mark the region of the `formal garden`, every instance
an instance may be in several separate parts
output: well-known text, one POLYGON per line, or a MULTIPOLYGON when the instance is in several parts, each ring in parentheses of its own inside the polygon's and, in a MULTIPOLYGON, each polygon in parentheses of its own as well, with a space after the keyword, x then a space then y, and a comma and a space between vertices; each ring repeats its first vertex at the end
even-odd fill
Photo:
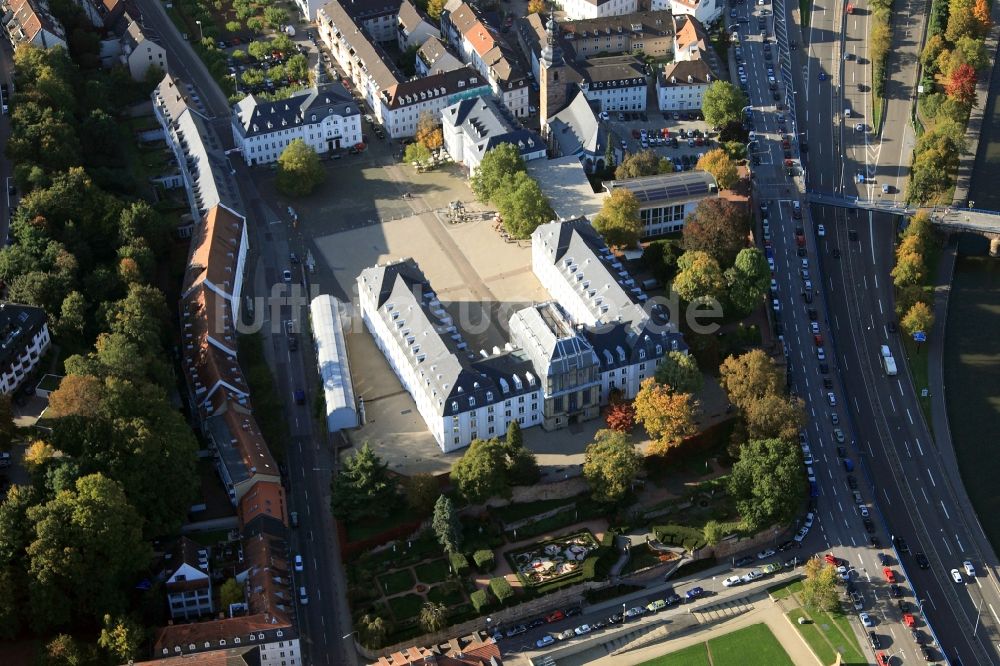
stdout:
POLYGON ((348 575, 350 603, 359 640, 370 647, 394 645, 540 597, 587 583, 606 583, 586 586, 588 599, 608 599, 633 589, 627 577, 689 557, 683 571, 692 572, 715 562, 710 548, 726 538, 751 536, 777 525, 788 525, 805 504, 805 483, 797 435, 802 420, 800 403, 783 395, 783 373, 764 352, 756 350, 726 359, 719 367, 719 381, 735 407, 730 418, 699 430, 696 426, 700 372, 689 357, 668 357, 632 402, 613 401, 604 414, 609 429, 599 430, 587 446, 580 495, 526 502, 509 502, 515 487, 536 486, 540 474, 532 453, 525 448, 515 423, 503 438, 474 441, 453 466, 447 479, 425 475, 397 478, 366 444, 346 459, 332 486, 331 508, 340 521, 342 547, 348 575), (641 454, 631 433, 641 427, 646 455, 641 454), (627 553, 615 545, 618 535, 627 536, 627 553), (497 507, 495 498, 509 500, 497 507))

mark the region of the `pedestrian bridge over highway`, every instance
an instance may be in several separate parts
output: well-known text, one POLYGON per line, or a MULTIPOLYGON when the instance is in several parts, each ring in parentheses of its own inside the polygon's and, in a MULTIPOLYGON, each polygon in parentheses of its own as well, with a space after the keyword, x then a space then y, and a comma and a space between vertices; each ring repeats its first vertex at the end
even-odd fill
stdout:
POLYGON ((923 210, 930 214, 934 223, 958 230, 981 233, 985 235, 1000 234, 1000 212, 969 208, 936 207, 919 209, 888 199, 872 200, 827 193, 807 191, 806 195, 810 203, 839 207, 869 210, 901 215, 913 215, 919 210, 923 210))

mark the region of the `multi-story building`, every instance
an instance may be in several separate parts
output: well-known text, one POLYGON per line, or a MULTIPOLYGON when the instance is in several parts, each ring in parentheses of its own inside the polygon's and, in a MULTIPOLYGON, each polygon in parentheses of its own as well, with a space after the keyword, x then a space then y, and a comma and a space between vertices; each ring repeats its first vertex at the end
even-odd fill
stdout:
POLYGON ((10 303, 0 303, 0 394, 10 394, 17 390, 29 376, 49 347, 51 342, 46 313, 43 309, 33 306, 10 303))
POLYGON ((370 39, 364 27, 338 2, 331 2, 324 6, 318 14, 318 30, 321 37, 345 73, 354 83, 391 137, 398 138, 413 136, 421 113, 428 113, 436 116, 443 108, 463 98, 474 96, 491 90, 489 81, 470 67, 431 74, 423 78, 407 80, 380 46, 370 39))
POLYGON ((627 189, 635 195, 639 203, 640 217, 642 224, 642 238, 650 238, 681 231, 687 218, 703 199, 719 197, 719 189, 715 178, 706 171, 695 170, 691 171, 656 175, 618 181, 609 181, 604 183, 605 190, 609 193, 617 189, 627 189))
POLYGON ((171 551, 164 556, 163 587, 167 594, 168 606, 172 620, 189 620, 213 613, 212 581, 209 569, 209 550, 185 536, 182 536, 171 551))
POLYGON ((511 421, 517 420, 523 428, 541 423, 541 389, 529 358, 518 352, 506 352, 483 356, 470 349, 418 266, 411 258, 363 270, 357 279, 361 315, 369 331, 403 386, 411 395, 430 432, 445 453, 468 446, 474 439, 501 436, 511 421))
POLYGON ((519 62, 519 57, 485 20, 474 6, 463 2, 454 9, 442 13, 442 35, 458 52, 463 59, 489 80, 494 92, 515 117, 526 117, 529 113, 529 82, 519 62))
POLYGON ((535 275, 567 314, 569 320, 592 347, 600 362, 600 404, 606 404, 613 390, 628 400, 636 395, 643 380, 653 375, 663 356, 670 351, 687 351, 686 346, 665 305, 648 302, 648 297, 585 218, 540 225, 532 235, 532 268, 535 275))
POLYGON ((657 364, 669 350, 687 350, 664 305, 651 303, 585 218, 541 225, 532 236, 532 270, 555 300, 516 311, 507 322, 512 340, 503 353, 472 352, 413 259, 365 269, 358 278, 360 309, 366 325, 444 452, 468 446, 474 439, 498 436, 514 418, 524 427, 539 425, 548 430, 595 417, 614 391, 626 398, 634 397, 642 380, 653 375, 657 364))
POLYGON ((555 3, 564 11, 566 18, 571 20, 590 19, 634 13, 638 10, 638 0, 559 0, 555 3))
POLYGON ((401 0, 333 0, 334 3, 342 2, 345 10, 367 33, 373 41, 380 43, 397 42, 398 13, 401 5, 401 0))
MULTIPOLYGON (((667 57, 673 50, 673 37, 672 16, 670 11, 638 11, 628 14, 562 22, 558 24, 562 34, 564 52, 574 54, 576 59, 585 59, 599 55, 626 54, 641 52, 652 57, 667 57)), ((535 25, 541 25, 540 19, 535 19, 535 25)))
POLYGON ((555 156, 575 156, 582 164, 586 173, 599 173, 604 170, 609 140, 617 164, 621 162, 622 156, 618 142, 607 123, 601 121, 595 108, 598 103, 589 101, 583 91, 579 89, 572 93, 571 101, 560 110, 549 117, 545 125, 550 149, 555 156))
POLYGON ((180 172, 187 196, 192 220, 199 220, 211 209, 221 204, 231 210, 240 210, 238 189, 233 178, 233 171, 222 148, 222 144, 203 111, 203 107, 190 86, 171 74, 167 74, 152 94, 154 114, 164 131, 164 137, 174 156, 180 172))
POLYGON ((704 25, 711 25, 720 18, 726 3, 722 0, 651 0, 651 10, 670 10, 674 16, 689 15, 693 16, 704 25))
POLYGON ((709 46, 709 39, 702 24, 697 18, 687 15, 678 15, 674 17, 675 35, 675 44, 674 61, 687 61, 703 59, 710 53, 709 46))
POLYGON ((698 60, 679 61, 665 65, 663 70, 657 76, 656 89, 658 102, 660 110, 680 110, 701 109, 703 94, 716 78, 707 60, 697 59, 698 60))
POLYGON ((129 22, 126 29, 119 40, 119 55, 121 63, 128 69, 133 81, 144 81, 151 67, 156 67, 162 72, 166 72, 167 68, 166 51, 161 45, 146 36, 139 24, 134 20, 129 22))
POLYGON ((646 109, 646 104, 648 87, 643 63, 633 55, 622 55, 588 59, 581 63, 573 63, 574 68, 580 73, 581 80, 579 84, 587 99, 597 103, 602 111, 642 111, 646 109))
POLYGON ((540 135, 516 124, 502 105, 493 96, 480 96, 460 101, 444 109, 441 114, 445 149, 455 162, 464 164, 469 176, 473 175, 487 152, 502 143, 508 143, 518 147, 520 155, 525 162, 546 157, 546 145, 540 135))
POLYGON ((411 0, 403 0, 399 8, 397 18, 398 23, 397 36, 397 43, 400 50, 405 51, 412 46, 419 47, 431 38, 441 39, 440 31, 431 21, 423 11, 416 7, 411 0))
POLYGON ((234 139, 248 165, 276 162, 284 150, 293 140, 300 139, 319 154, 335 152, 362 143, 361 114, 357 103, 340 82, 324 84, 299 92, 284 100, 262 101, 253 95, 248 95, 233 107, 232 127, 234 139))
POLYGON ((0 0, 0 13, 3 17, 4 29, 13 48, 23 44, 45 49, 59 46, 66 48, 66 36, 64 26, 51 14, 47 0, 0 0))
POLYGON ((126 13, 126 9, 124 0, 75 0, 74 4, 78 6, 95 28, 102 29, 109 29, 126 13))
POLYGON ((464 68, 465 64, 450 52, 440 38, 427 38, 417 52, 415 64, 417 75, 423 77, 433 74, 446 72, 464 68))

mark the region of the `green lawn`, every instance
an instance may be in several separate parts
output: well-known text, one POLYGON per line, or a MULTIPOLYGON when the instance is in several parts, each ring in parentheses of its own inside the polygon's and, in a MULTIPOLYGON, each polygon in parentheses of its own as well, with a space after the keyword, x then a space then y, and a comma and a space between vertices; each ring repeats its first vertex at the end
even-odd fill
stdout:
POLYGON ((414 586, 415 582, 414 576, 410 569, 404 569, 379 576, 378 581, 380 589, 386 596, 400 593, 410 589, 414 586))
POLYGON ((788 616, 813 650, 824 663, 834 663, 836 651, 842 655, 842 665, 847 666, 859 666, 868 663, 862 653, 855 636, 849 624, 850 620, 842 613, 827 613, 819 611, 812 611, 800 608, 790 612, 788 616), (798 619, 802 615, 811 621, 803 625, 798 624, 798 619))
POLYGON ((707 643, 703 643, 645 662, 639 666, 786 666, 795 666, 788 655, 768 627, 761 623, 711 639, 707 643))
POLYGON ((448 562, 442 559, 432 561, 415 566, 417 578, 420 582, 427 584, 439 583, 447 579, 450 568, 448 562))
POLYGON ((713 666, 708 656, 708 645, 705 643, 700 643, 646 662, 639 666, 713 666))
POLYGON ((767 590, 774 599, 782 599, 787 597, 794 593, 800 592, 803 588, 803 584, 801 579, 797 579, 793 580, 789 580, 768 588, 767 590))
POLYGON ((397 622, 401 622, 408 619, 417 617, 424 603, 424 599, 416 594, 409 594, 392 598, 387 600, 394 617, 397 622))

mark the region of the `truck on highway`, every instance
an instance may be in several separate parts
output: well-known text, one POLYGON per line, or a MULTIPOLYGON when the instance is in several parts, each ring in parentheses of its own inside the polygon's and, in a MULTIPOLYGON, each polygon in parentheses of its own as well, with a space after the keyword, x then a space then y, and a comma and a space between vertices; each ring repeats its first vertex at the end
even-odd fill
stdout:
POLYGON ((897 373, 897 368, 894 359, 888 346, 886 345, 881 345, 880 352, 883 368, 888 376, 895 376, 897 373))

